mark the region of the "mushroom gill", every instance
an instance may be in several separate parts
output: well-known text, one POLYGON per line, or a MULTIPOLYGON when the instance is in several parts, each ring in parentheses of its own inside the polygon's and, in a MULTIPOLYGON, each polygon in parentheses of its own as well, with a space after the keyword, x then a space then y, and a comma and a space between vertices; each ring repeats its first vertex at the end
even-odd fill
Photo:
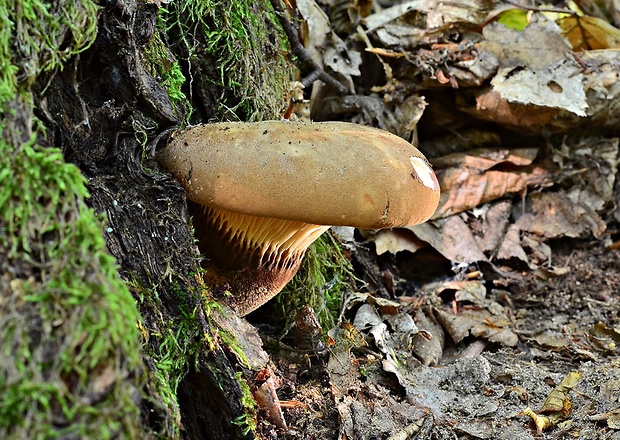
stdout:
POLYGON ((240 292, 242 297, 231 298, 226 302, 240 314, 244 315, 256 309, 268 299, 274 296, 290 281, 297 271, 308 246, 330 227, 297 221, 255 216, 202 205, 192 202, 188 203, 200 249, 204 257, 205 278, 209 283, 220 288, 213 293, 226 301, 225 291, 240 292))

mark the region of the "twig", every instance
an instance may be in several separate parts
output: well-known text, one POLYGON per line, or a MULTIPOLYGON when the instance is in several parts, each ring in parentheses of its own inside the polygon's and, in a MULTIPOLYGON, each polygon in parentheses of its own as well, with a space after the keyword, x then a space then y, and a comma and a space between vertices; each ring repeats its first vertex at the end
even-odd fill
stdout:
POLYGON ((561 13, 565 13, 574 16, 578 15, 574 11, 566 9, 558 8, 545 7, 541 7, 522 5, 518 3, 514 2, 510 0, 503 0, 507 3, 519 9, 536 12, 544 12, 561 13))
POLYGON ((304 72, 310 72, 300 82, 306 87, 310 86, 314 81, 319 80, 338 91, 339 94, 346 95, 350 94, 349 89, 327 73, 313 60, 309 53, 300 42, 296 30, 292 24, 287 18, 280 0, 269 0, 288 39, 293 53, 298 59, 301 65, 300 69, 304 72))

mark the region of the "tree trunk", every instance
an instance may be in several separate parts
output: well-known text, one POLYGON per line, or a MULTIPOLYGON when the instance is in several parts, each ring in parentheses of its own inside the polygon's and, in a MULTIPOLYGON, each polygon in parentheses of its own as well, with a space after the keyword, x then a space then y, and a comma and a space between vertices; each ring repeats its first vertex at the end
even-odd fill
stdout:
POLYGON ((2 23, 0 109, 4 119, 0 148, 0 340, 2 344, 0 390, 0 438, 157 438, 232 439, 253 437, 254 414, 247 384, 252 372, 212 328, 213 309, 200 278, 199 256, 190 227, 183 189, 153 161, 153 153, 176 127, 217 119, 255 120, 273 118, 281 112, 291 67, 280 53, 281 41, 268 3, 242 0, 215 2, 189 1, 164 4, 126 0, 103 2, 98 6, 88 0, 36 5, 27 0, 0 6, 2 23), (269 76, 260 70, 271 65, 269 76), (94 214, 105 213, 104 221, 94 214))

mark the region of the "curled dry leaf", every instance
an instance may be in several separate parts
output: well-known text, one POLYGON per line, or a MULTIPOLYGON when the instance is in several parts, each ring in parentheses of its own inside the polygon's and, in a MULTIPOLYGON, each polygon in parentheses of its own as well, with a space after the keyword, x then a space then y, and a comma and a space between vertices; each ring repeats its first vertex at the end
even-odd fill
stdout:
POLYGON ((548 396, 542 408, 538 414, 533 411, 528 407, 522 413, 522 415, 529 416, 535 424, 539 435, 542 431, 550 428, 558 424, 571 414, 572 410, 572 404, 568 398, 568 394, 583 376, 580 372, 572 371, 562 380, 561 384, 556 387, 548 396))
POLYGON ((273 378, 271 376, 266 379, 264 383, 255 390, 253 394, 259 406, 267 412, 267 419, 279 429, 283 430, 287 430, 287 426, 276 391, 273 378))
POLYGON ((551 414, 559 411, 564 418, 571 414, 571 405, 567 395, 577 384, 582 377, 582 373, 575 371, 570 371, 562 381, 549 395, 545 401, 540 411, 543 414, 551 414))
POLYGON ((481 149, 466 153, 456 153, 432 160, 436 166, 440 168, 437 173, 441 189, 441 195, 439 207, 432 218, 436 219, 455 214, 507 195, 517 193, 530 186, 538 185, 543 186, 548 185, 551 180, 549 171, 539 166, 533 165, 533 160, 537 153, 537 149, 519 149, 513 150, 481 149), (502 165, 506 165, 505 170, 500 169, 502 165))
POLYGON ((457 263, 469 264, 482 261, 488 261, 488 259, 479 247, 471 231, 465 222, 460 216, 457 215, 408 228, 415 233, 417 237, 428 243, 446 258, 451 261, 457 263))

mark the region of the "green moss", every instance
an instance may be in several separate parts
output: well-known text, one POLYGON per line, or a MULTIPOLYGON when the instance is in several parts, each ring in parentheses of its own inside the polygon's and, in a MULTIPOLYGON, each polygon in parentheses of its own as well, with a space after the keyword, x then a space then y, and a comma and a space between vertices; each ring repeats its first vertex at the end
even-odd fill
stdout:
MULTIPOLYGON (((179 317, 175 319, 164 319, 150 320, 151 324, 158 327, 145 327, 146 323, 141 326, 143 337, 145 343, 143 348, 145 356, 154 364, 152 384, 155 388, 153 395, 158 396, 175 423, 165 425, 165 432, 161 432, 162 438, 172 439, 181 437, 180 411, 177 396, 178 387, 190 368, 197 367, 200 353, 204 351, 204 347, 214 348, 211 336, 203 333, 196 319, 196 311, 188 308, 188 292, 174 283, 168 293, 176 295, 181 312, 179 317)), ((140 297, 141 309, 157 313, 165 309, 162 303, 157 289, 144 290, 135 283, 133 288, 144 293, 140 297)), ((153 405, 161 404, 151 396, 153 405)))
POLYGON ((289 311, 296 311, 306 304, 312 307, 323 329, 327 330, 333 327, 339 314, 342 296, 345 291, 352 288, 355 278, 350 262, 344 256, 339 242, 329 232, 320 236, 309 248, 305 256, 299 271, 293 279, 285 288, 282 294, 277 296, 277 300, 281 305, 283 310, 289 311))
POLYGON ((173 108, 176 117, 186 125, 191 115, 192 109, 187 98, 183 92, 182 88, 186 80, 179 65, 162 40, 157 29, 154 36, 145 46, 141 52, 144 64, 147 70, 152 77, 158 79, 167 92, 168 97, 173 108))
POLYGON ((34 115, 30 88, 39 75, 62 67, 62 62, 84 49, 95 39, 97 7, 92 1, 43 2, 35 0, 15 2, 1 0, 0 7, 0 112, 3 116, 0 128, 0 290, 2 297, 0 310, 0 439, 97 438, 144 438, 137 399, 142 389, 140 341, 136 325, 140 319, 133 298, 119 276, 115 260, 107 253, 102 233, 103 220, 83 202, 88 195, 83 177, 77 167, 66 163, 59 149, 44 147, 39 140, 45 138, 34 115))
POLYGON ((235 377, 239 384, 243 393, 243 397, 241 398, 241 402, 246 409, 246 413, 240 416, 233 421, 233 424, 237 426, 241 429, 244 436, 252 432, 256 432, 257 425, 256 410, 256 402, 253 397, 251 390, 247 383, 243 378, 241 372, 237 372, 235 377))
MULTIPOLYGON (((2 54, 3 76, 11 83, 10 76, 18 71, 23 86, 30 87, 39 74, 60 68, 66 59, 86 49, 93 42, 96 35, 98 5, 91 1, 68 1, 51 3, 39 0, 26 0, 20 1, 0 0, 0 15, 3 21, 0 33, 0 46, 3 46, 2 54), (6 65, 9 72, 3 71, 6 65)), ((5 95, 0 97, 4 103, 12 97, 5 95)), ((1 91, 11 91, 10 90, 0 86, 1 91)))
POLYGON ((114 259, 107 253, 102 234, 103 221, 83 203, 86 192, 84 179, 76 167, 65 163, 59 150, 37 146, 34 136, 18 148, 4 141, 7 128, 3 128, 0 143, 0 169, 5 170, 0 178, 0 257, 11 269, 3 267, 1 285, 6 299, 0 311, 0 340, 4 341, 0 357, 0 438, 56 438, 71 433, 85 437, 108 438, 115 433, 137 434, 140 411, 132 398, 140 384, 128 377, 141 368, 140 345, 136 324, 140 320, 133 298, 119 276, 114 259))
POLYGON ((215 96, 220 119, 249 121, 280 118, 285 106, 286 87, 293 74, 293 66, 286 60, 282 50, 284 43, 268 0, 255 1, 243 0, 231 2, 224 0, 190 0, 183 2, 172 2, 160 10, 160 21, 173 43, 178 40, 177 48, 178 56, 198 65, 202 75, 209 71, 209 78, 193 78, 193 81, 204 81, 196 87, 210 88, 209 80, 218 86, 222 96, 215 96), (209 65, 200 64, 206 61, 209 65))

